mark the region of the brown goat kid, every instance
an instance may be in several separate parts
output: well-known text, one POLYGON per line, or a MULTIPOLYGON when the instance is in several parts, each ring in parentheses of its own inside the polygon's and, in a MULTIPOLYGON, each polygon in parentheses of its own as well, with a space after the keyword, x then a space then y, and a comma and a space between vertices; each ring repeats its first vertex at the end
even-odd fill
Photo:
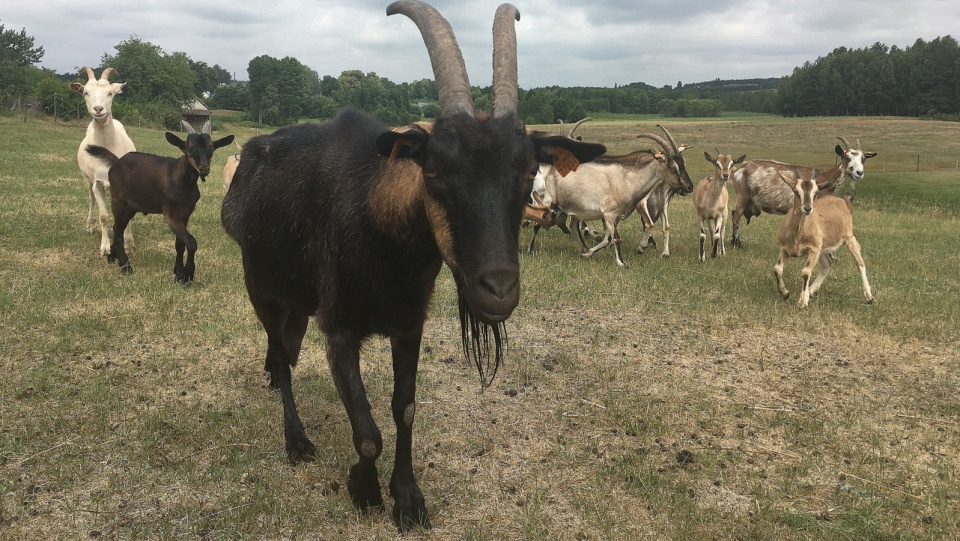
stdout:
POLYGON ((119 158, 104 147, 89 145, 86 149, 89 154, 109 164, 109 179, 114 220, 114 238, 107 261, 117 261, 122 272, 128 274, 134 271, 124 248, 123 233, 131 219, 139 212, 145 214, 162 214, 167 224, 176 236, 176 260, 173 272, 177 283, 190 284, 194 279, 197 242, 187 229, 187 224, 200 197, 197 180, 204 180, 210 172, 210 161, 215 150, 233 142, 235 136, 229 135, 214 142, 210 135, 210 121, 206 121, 199 135, 187 122, 181 121, 188 134, 186 141, 170 132, 165 133, 167 141, 184 153, 179 159, 138 152, 131 152, 119 158), (186 263, 183 258, 185 249, 187 253, 186 263))
POLYGON ((723 154, 717 148, 717 157, 711 157, 708 152, 704 152, 705 159, 714 165, 715 169, 714 175, 702 179, 697 185, 694 191, 694 206, 696 211, 699 229, 699 257, 702 262, 706 260, 705 244, 707 233, 711 235, 712 258, 716 259, 720 255, 725 255, 724 237, 728 210, 728 203, 729 195, 725 183, 732 178, 734 166, 743 162, 746 156, 742 155, 735 159, 729 154, 723 154))
POLYGON ((779 292, 784 299, 790 298, 783 279, 783 266, 790 257, 806 257, 807 261, 801 272, 801 296, 799 302, 800 307, 807 307, 811 295, 815 294, 829 273, 834 262, 831 254, 845 243, 852 254, 860 273, 865 301, 869 304, 874 300, 858 242, 853 233, 852 207, 848 199, 842 199, 832 195, 818 194, 819 189, 815 171, 807 176, 797 172, 795 177, 779 174, 780 179, 790 188, 794 196, 793 208, 787 215, 778 232, 778 239, 781 248, 778 260, 774 268, 774 274, 779 292), (810 284, 811 275, 819 260, 821 268, 814 282, 810 284))

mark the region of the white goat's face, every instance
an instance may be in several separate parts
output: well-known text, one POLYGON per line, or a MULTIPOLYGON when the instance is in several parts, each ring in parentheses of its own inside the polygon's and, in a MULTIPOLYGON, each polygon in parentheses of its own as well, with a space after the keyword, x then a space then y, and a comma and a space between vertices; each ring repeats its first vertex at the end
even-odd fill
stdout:
POLYGON ((89 79, 86 84, 81 87, 78 82, 71 84, 71 89, 83 95, 87 109, 91 116, 98 120, 102 119, 112 113, 112 103, 114 96, 122 92, 122 88, 125 83, 113 83, 100 79, 89 79))
POLYGON ((876 156, 876 152, 865 152, 856 147, 856 149, 850 148, 845 149, 838 144, 835 149, 837 154, 842 160, 842 166, 844 174, 856 180, 861 180, 864 176, 864 162, 869 158, 876 156))

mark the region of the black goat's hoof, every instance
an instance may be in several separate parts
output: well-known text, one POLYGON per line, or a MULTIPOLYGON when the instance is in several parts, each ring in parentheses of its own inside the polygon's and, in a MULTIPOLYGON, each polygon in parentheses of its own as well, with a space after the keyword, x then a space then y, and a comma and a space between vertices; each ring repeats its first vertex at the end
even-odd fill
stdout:
POLYGON ((113 263, 117 261, 117 257, 111 252, 110 252, 105 255, 105 256, 108 263, 113 263))
POLYGON ((133 269, 131 264, 128 263, 128 264, 120 266, 120 271, 122 274, 129 275, 133 273, 133 269))
POLYGON ((365 468, 358 464, 354 464, 350 469, 347 481, 348 490, 350 494, 353 504, 361 511, 377 510, 382 512, 384 508, 383 499, 377 473, 375 468, 365 468))
POLYGON ((188 276, 182 275, 175 275, 175 282, 180 285, 185 287, 191 285, 193 281, 193 278, 188 276))
POLYGON ((295 465, 304 462, 312 462, 316 460, 316 448, 312 442, 307 438, 303 438, 295 441, 287 441, 286 446, 287 457, 290 463, 295 465))

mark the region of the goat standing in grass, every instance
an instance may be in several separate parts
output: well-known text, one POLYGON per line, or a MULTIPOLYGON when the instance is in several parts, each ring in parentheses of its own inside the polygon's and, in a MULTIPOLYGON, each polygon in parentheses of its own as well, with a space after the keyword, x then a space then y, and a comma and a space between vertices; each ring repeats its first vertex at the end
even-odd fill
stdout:
MULTIPOLYGON (((109 78, 112 73, 116 73, 113 68, 105 68, 98 79, 90 67, 84 66, 89 80, 84 85, 73 81, 68 87, 74 92, 82 95, 92 119, 80 144, 77 155, 78 165, 89 189, 89 205, 87 221, 87 231, 95 231, 99 219, 99 227, 101 232, 100 255, 106 255, 110 250, 110 242, 107 223, 108 217, 106 198, 106 190, 109 184, 108 175, 108 166, 101 161, 93 158, 86 153, 87 145, 96 145, 108 149, 114 156, 121 157, 137 149, 127 134, 121 122, 112 117, 112 102, 115 96, 121 93, 125 83, 110 83, 109 78), (98 221, 94 216, 94 206, 98 208, 98 221)), ((131 231, 126 230, 127 242, 133 250, 133 237, 131 231)))
MULTIPOLYGON (((663 126, 657 125, 664 133, 666 140, 654 134, 642 134, 637 137, 651 139, 663 148, 662 152, 643 150, 620 156, 603 156, 579 167, 576 171, 563 176, 554 169, 546 174, 546 192, 545 205, 555 205, 561 211, 581 221, 601 219, 606 233, 598 244, 589 250, 585 248, 582 228, 576 228, 583 251, 581 255, 586 258, 613 243, 616 263, 620 266, 627 266, 622 256, 620 236, 618 230, 619 223, 633 212, 640 201, 662 181, 678 189, 692 192, 693 186, 689 178, 681 152, 690 147, 677 145, 671 134, 663 126)), ((531 247, 535 241, 537 231, 535 227, 531 247)))
MULTIPOLYGON (((746 218, 748 225, 752 216, 759 216, 764 212, 772 214, 786 214, 793 207, 793 194, 778 178, 779 171, 788 177, 797 174, 810 175, 812 168, 800 167, 772 160, 749 160, 735 173, 733 181, 738 201, 732 212, 732 229, 731 244, 737 247, 744 247, 740 235, 740 219, 746 218)), ((817 176, 820 192, 832 194, 840 189, 849 177, 851 185, 849 196, 852 200, 856 181, 864 178, 864 168, 866 160, 877 155, 877 152, 867 152, 862 150, 859 139, 855 148, 843 137, 836 137, 843 143, 843 147, 836 145, 834 151, 841 161, 832 168, 823 171, 817 176)))
POLYGON ((505 322, 520 301, 520 271, 517 246, 523 210, 540 163, 588 161, 606 152, 603 146, 540 133, 528 133, 518 117, 517 51, 514 21, 520 17, 515 7, 505 3, 497 9, 494 25, 492 113, 477 113, 461 52, 448 22, 432 7, 421 2, 406 0, 389 5, 387 15, 404 14, 418 26, 431 59, 439 96, 440 112, 434 123, 418 123, 393 130, 367 114, 348 108, 325 123, 290 126, 248 141, 220 214, 225 229, 240 247, 248 296, 267 335, 265 368, 282 399, 286 453, 291 462, 316 460, 319 451, 307 436, 296 407, 291 380, 310 317, 315 317, 325 338, 327 363, 350 422, 357 462, 350 467, 346 484, 353 504, 363 510, 384 508, 377 463, 385 443, 372 414, 360 368, 361 346, 372 334, 390 338, 394 382, 391 409, 396 430, 394 463, 388 489, 394 501, 393 519, 402 531, 431 525, 413 461, 413 428, 418 406, 416 388, 421 338, 436 279, 444 264, 451 270, 458 294, 461 332, 465 353, 474 361, 485 384, 494 375, 505 351, 505 322))
POLYGON ((702 262, 706 259, 705 243, 708 232, 712 238, 712 258, 716 259, 720 255, 725 255, 725 249, 723 237, 725 233, 729 194, 726 187, 726 183, 731 177, 734 166, 744 161, 745 154, 735 159, 729 154, 723 154, 717 148, 717 157, 711 157, 708 152, 704 152, 705 159, 714 165, 715 169, 714 175, 702 179, 697 185, 694 191, 694 206, 697 216, 699 231, 699 257, 702 262))
POLYGON ((815 170, 806 177, 799 171, 793 176, 778 175, 790 188, 794 197, 793 207, 786 217, 778 232, 780 254, 774 270, 778 291, 785 300, 790 296, 783 279, 783 266, 790 257, 807 257, 806 263, 801 272, 801 294, 799 302, 800 307, 807 307, 811 295, 815 294, 829 273, 834 262, 831 254, 845 243, 852 254, 860 273, 865 301, 869 304, 874 300, 858 242, 853 233, 852 206, 848 200, 829 195, 818 195, 819 189, 815 170), (819 260, 821 267, 816 279, 810 284, 811 275, 819 260))
POLYGON ((117 261, 122 272, 129 275, 133 270, 124 247, 123 232, 132 218, 139 212, 145 214, 162 214, 167 224, 176 236, 176 260, 173 272, 178 283, 189 284, 194 279, 197 242, 187 229, 188 222, 200 197, 197 180, 204 180, 210 172, 210 161, 215 150, 231 143, 235 136, 230 135, 215 141, 210 137, 211 125, 209 119, 198 135, 186 121, 181 122, 188 134, 185 141, 169 131, 165 134, 167 141, 184 153, 179 159, 137 152, 118 157, 104 147, 91 145, 85 149, 90 155, 110 165, 109 176, 114 224, 114 240, 106 259, 111 262, 117 261), (185 249, 187 253, 186 263, 183 258, 185 249))

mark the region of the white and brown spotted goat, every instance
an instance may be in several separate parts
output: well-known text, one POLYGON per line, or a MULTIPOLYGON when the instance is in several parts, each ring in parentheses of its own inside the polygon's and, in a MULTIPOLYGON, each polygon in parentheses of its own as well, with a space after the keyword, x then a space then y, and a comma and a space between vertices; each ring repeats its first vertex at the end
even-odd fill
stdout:
POLYGON ((783 266, 790 257, 806 257, 806 262, 801 272, 801 291, 799 303, 800 307, 807 307, 811 295, 815 294, 829 273, 833 264, 832 253, 845 243, 852 254, 860 273, 865 301, 872 304, 874 298, 867 278, 864 260, 861 255, 860 246, 853 232, 852 207, 848 199, 819 193, 816 171, 806 174, 799 172, 789 176, 779 173, 778 177, 790 189, 793 196, 793 206, 786 216, 778 232, 780 251, 774 271, 778 291, 785 300, 790 296, 783 279, 783 266), (821 267, 815 280, 810 283, 812 273, 819 260, 821 267))
MULTIPOLYGON (((782 172, 786 176, 797 179, 797 173, 809 177, 813 169, 771 160, 749 160, 736 173, 733 180, 738 202, 732 212, 732 230, 731 243, 738 247, 744 246, 740 237, 740 219, 745 217, 749 224, 751 216, 759 216, 763 212, 774 214, 786 214, 793 206, 793 193, 780 180, 778 172, 782 172)), ((856 182, 864 177, 864 162, 878 153, 862 151, 859 138, 854 149, 844 137, 837 137, 845 146, 836 145, 835 152, 841 159, 837 165, 818 174, 817 180, 821 194, 826 193, 832 194, 842 186, 850 178, 850 195, 851 201, 856 182)))

